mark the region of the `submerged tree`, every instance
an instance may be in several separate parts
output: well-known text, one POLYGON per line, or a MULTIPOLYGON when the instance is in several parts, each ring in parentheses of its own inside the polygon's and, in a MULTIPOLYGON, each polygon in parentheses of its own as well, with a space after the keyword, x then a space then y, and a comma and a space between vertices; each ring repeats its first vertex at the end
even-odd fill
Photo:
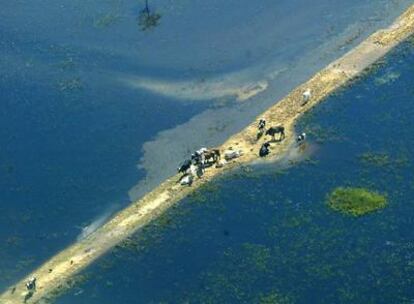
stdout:
POLYGON ((150 29, 154 27, 158 26, 161 15, 155 12, 151 12, 149 8, 148 1, 149 0, 145 0, 145 8, 142 10, 140 12, 138 21, 139 25, 143 31, 150 29))

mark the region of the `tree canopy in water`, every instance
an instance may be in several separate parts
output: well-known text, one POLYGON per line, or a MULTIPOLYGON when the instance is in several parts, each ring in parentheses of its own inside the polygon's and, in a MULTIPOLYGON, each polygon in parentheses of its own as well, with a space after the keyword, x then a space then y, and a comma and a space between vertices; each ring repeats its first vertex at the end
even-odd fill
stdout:
POLYGON ((138 20, 139 25, 143 31, 150 29, 150 28, 158 26, 161 15, 155 12, 151 12, 148 5, 148 1, 146 1, 145 3, 145 7, 142 11, 141 9, 138 20))

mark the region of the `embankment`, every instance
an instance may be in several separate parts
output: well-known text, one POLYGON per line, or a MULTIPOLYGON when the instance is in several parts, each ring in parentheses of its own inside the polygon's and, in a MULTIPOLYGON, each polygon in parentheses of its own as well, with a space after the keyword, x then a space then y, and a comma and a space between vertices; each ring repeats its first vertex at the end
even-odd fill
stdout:
MULTIPOLYGON (((217 175, 243 164, 249 163, 258 158, 258 151, 264 140, 256 141, 256 120, 244 129, 227 140, 220 148, 224 150, 230 147, 243 150, 243 156, 229 163, 221 169, 210 168, 203 177, 195 182, 192 187, 181 187, 176 184, 178 176, 171 177, 141 199, 119 213, 108 222, 93 233, 57 254, 32 273, 0 295, 0 303, 5 304, 23 303, 27 292, 25 288, 25 281, 31 276, 37 276, 37 290, 25 303, 40 303, 58 293, 72 277, 121 241, 133 233, 199 187, 208 182, 217 175)), ((272 145, 272 156, 281 157, 288 149, 294 138, 294 123, 304 113, 322 101, 325 97, 346 84, 390 51, 395 46, 414 32, 414 6, 412 6, 387 29, 377 31, 358 46, 339 59, 332 63, 312 77, 309 81, 301 85, 261 115, 266 119, 269 125, 284 124, 286 132, 286 140, 272 145), (302 94, 307 89, 311 90, 312 96, 306 104, 302 106, 302 94)))

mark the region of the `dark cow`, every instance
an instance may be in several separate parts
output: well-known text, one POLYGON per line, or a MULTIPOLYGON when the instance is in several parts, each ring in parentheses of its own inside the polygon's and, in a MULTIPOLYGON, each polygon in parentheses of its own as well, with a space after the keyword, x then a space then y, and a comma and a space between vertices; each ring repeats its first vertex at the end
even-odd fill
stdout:
POLYGON ((267 142, 263 144, 260 149, 259 154, 260 157, 264 157, 270 153, 270 148, 269 150, 270 144, 271 143, 267 142))
POLYGON ((185 173, 190 167, 192 163, 191 160, 186 160, 178 167, 177 171, 180 173, 185 173))
POLYGON ((221 154, 219 149, 210 149, 206 151, 205 150, 204 154, 206 162, 214 163, 220 160, 221 154))
POLYGON ((282 126, 277 126, 275 127, 271 127, 266 131, 266 135, 268 135, 272 137, 272 141, 276 141, 275 139, 275 135, 278 134, 280 134, 279 141, 283 140, 285 137, 285 128, 282 126))

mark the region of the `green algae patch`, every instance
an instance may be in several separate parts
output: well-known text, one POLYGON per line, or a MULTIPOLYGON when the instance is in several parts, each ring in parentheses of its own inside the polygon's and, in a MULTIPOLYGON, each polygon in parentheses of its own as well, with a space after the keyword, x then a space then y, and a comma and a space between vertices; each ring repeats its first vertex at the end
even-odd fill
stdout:
POLYGON ((371 165, 381 167, 388 166, 391 162, 389 155, 384 153, 377 153, 367 152, 360 155, 359 158, 362 163, 367 165, 371 165))
POLYGON ((376 192, 370 191, 364 188, 339 187, 335 189, 329 194, 327 199, 327 203, 333 210, 341 212, 345 214, 357 217, 364 215, 368 213, 385 208, 387 204, 387 197, 376 192))
POLYGON ((294 303, 287 297, 279 295, 277 292, 273 292, 267 295, 261 295, 259 299, 259 303, 262 304, 287 304, 294 303))

